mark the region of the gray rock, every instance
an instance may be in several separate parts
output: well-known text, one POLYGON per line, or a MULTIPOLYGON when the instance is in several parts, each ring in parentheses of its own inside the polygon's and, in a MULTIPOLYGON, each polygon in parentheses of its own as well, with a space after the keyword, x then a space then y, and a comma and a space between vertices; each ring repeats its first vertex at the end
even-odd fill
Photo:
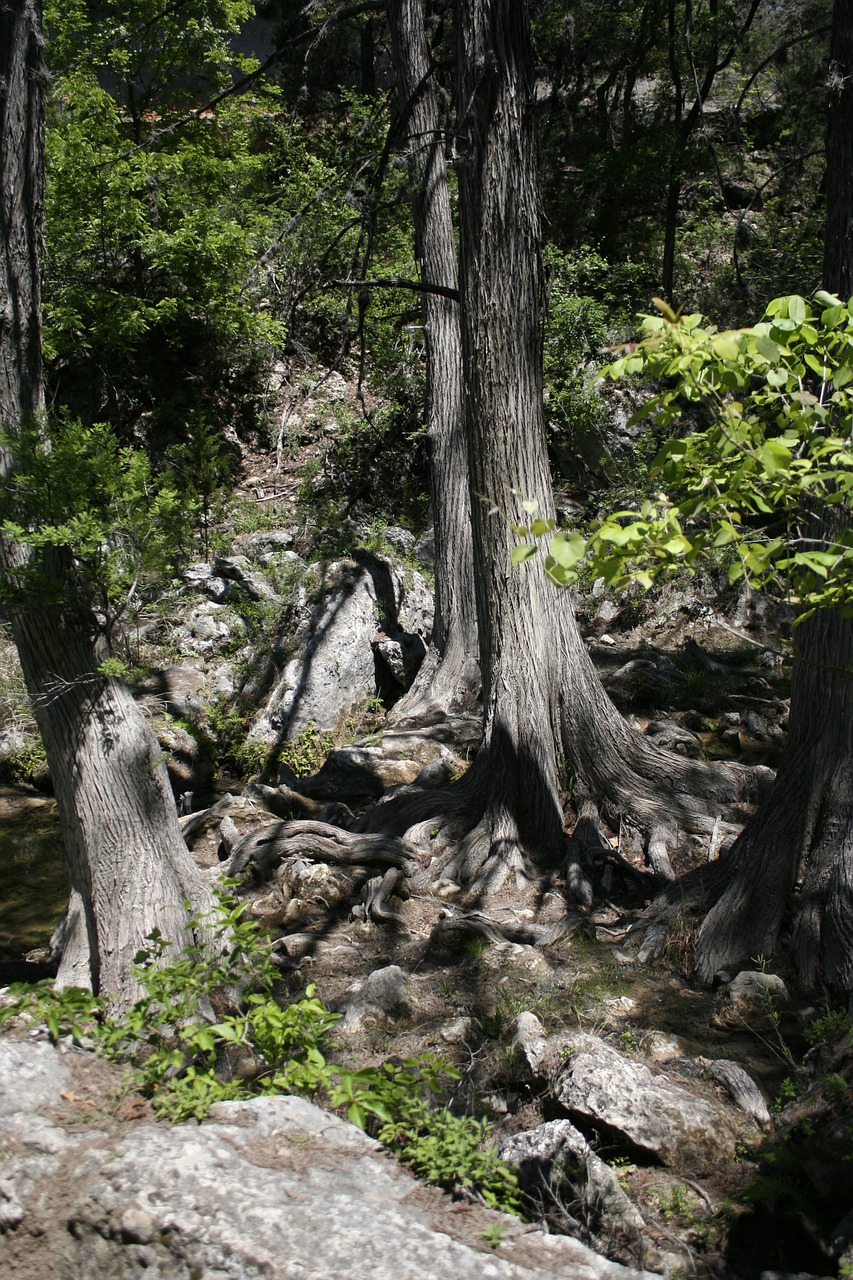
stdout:
POLYGON ((341 561, 313 568, 303 584, 295 606, 297 616, 290 647, 293 654, 286 664, 250 734, 265 741, 294 738, 310 724, 323 731, 334 730, 377 692, 376 667, 371 641, 379 628, 388 633, 407 633, 429 639, 433 608, 432 597, 422 576, 411 569, 390 565, 373 556, 363 555, 359 562, 341 561))
POLYGON ((219 557, 214 561, 213 569, 215 574, 231 583, 237 584, 250 599, 257 601, 270 601, 278 599, 277 593, 263 578, 254 571, 249 560, 243 556, 219 557))
POLYGON ((717 732, 722 735, 732 730, 738 731, 741 721, 740 713, 736 711, 725 711, 719 716, 717 732))
POLYGON ((0 1135, 4 1156, 0 1198, 2 1273, 38 1275, 44 1280, 299 1280, 342 1280, 363 1275, 375 1280, 446 1280, 651 1280, 651 1276, 610 1262, 569 1237, 537 1235, 516 1220, 490 1213, 482 1221, 499 1223, 505 1234, 499 1254, 486 1246, 481 1229, 469 1229, 466 1244, 452 1215, 444 1232, 441 1213, 450 1203, 437 1192, 421 1188, 362 1131, 294 1096, 218 1104, 204 1124, 123 1126, 113 1134, 90 1126, 67 1133, 43 1112, 67 1105, 59 1095, 74 1096, 69 1059, 87 1063, 90 1056, 73 1052, 65 1058, 44 1042, 0 1040, 0 1135))
POLYGON ((716 1025, 725 1028, 748 1027, 754 1031, 765 1032, 775 1029, 777 1013, 791 1002, 783 980, 776 975, 753 970, 743 970, 729 983, 721 987, 716 993, 713 1019, 716 1025))
POLYGON ((418 540, 414 549, 414 554, 417 560, 426 567, 430 569, 434 567, 435 563, 435 537, 434 528, 430 527, 418 540))
POLYGON ((669 1166, 700 1167, 731 1159, 734 1153, 735 1127, 721 1104, 690 1092, 662 1074, 653 1074, 646 1065, 624 1056, 605 1041, 580 1033, 564 1037, 565 1064, 553 1087, 554 1096, 572 1116, 594 1126, 602 1126, 669 1166))
POLYGON ((724 1088, 734 1103, 761 1127, 770 1126, 771 1116, 764 1097, 751 1075, 740 1064, 720 1058, 707 1064, 706 1071, 709 1077, 724 1088))
POLYGON ((195 666, 181 665, 152 670, 139 685, 136 691, 137 700, 153 710, 163 709, 174 715, 185 718, 192 718, 202 710, 205 700, 203 694, 207 682, 204 671, 195 666))
POLYGON ((399 966, 391 965, 371 972, 345 1007, 343 1017, 339 1025, 339 1030, 352 1031, 360 1029, 367 1021, 381 1020, 398 1022, 411 1016, 415 1005, 414 993, 411 981, 399 966))
POLYGON ((650 1258, 651 1247, 644 1239, 644 1223, 641 1214, 622 1188, 614 1171, 598 1157, 582 1134, 567 1120, 557 1120, 505 1138, 499 1144, 500 1158, 518 1169, 521 1184, 535 1199, 537 1194, 548 1203, 578 1203, 578 1220, 586 1227, 585 1239, 608 1256, 622 1262, 646 1264, 654 1262, 657 1258, 650 1258))
POLYGON ((650 721, 646 729, 646 734, 651 737, 655 745, 663 749, 669 750, 689 758, 699 759, 702 754, 702 743, 699 737, 673 720, 650 721))
POLYGON ((404 689, 409 688, 422 663, 427 651, 427 646, 423 636, 415 634, 398 633, 392 636, 382 636, 373 641, 374 652, 382 661, 397 685, 404 689))
POLYGON ((223 604, 211 599, 203 602, 191 610, 184 622, 171 630, 170 643, 181 655, 208 656, 225 646, 232 646, 234 641, 242 639, 247 633, 246 623, 223 604))

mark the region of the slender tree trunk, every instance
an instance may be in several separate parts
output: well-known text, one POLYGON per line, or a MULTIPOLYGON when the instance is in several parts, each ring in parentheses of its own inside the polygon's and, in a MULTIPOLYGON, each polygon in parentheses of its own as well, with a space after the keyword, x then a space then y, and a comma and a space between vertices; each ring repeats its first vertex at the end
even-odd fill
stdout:
MULTIPOLYGON (((182 839, 159 748, 148 723, 125 687, 100 675, 96 622, 86 602, 72 598, 71 558, 61 551, 39 560, 39 582, 34 586, 33 561, 26 549, 4 537, 0 539, 0 580, 5 590, 13 633, 56 791, 71 892, 59 984, 89 986, 121 1006, 138 994, 131 970, 134 956, 154 926, 174 941, 189 941, 185 900, 199 911, 213 905, 207 882, 193 862, 182 839)), ((0 9, 0 423, 13 441, 18 428, 38 421, 43 411, 41 368, 39 273, 42 219, 44 84, 39 0, 12 0, 0 9)), ((13 445, 2 457, 3 476, 15 465, 13 445)))
POLYGON ((523 502, 537 503, 537 513, 546 520, 554 515, 544 427, 540 348, 542 272, 539 250, 540 216, 532 112, 532 63, 526 5, 508 0, 456 0, 457 74, 462 342, 477 607, 484 704, 483 745, 470 773, 469 785, 483 788, 484 814, 482 825, 462 844, 460 870, 467 879, 491 856, 506 866, 519 860, 522 844, 559 855, 564 828, 558 792, 560 662, 557 638, 564 608, 556 591, 539 571, 514 570, 510 564, 514 537, 510 525, 528 521, 523 502))
MULTIPOLYGON (((480 685, 478 661, 466 447, 463 425, 461 347, 458 302, 426 292, 423 304, 427 367, 426 424, 431 446, 431 478, 436 550, 436 602, 432 649, 414 686, 394 709, 392 721, 427 718, 437 711, 453 711, 473 702, 480 685)), ((387 0, 397 86, 398 103, 408 139, 416 249, 423 285, 457 286, 456 252, 438 100, 423 15, 422 0, 387 0)))
MULTIPOLYGON (((786 924, 791 922, 791 951, 799 984, 808 991, 823 981, 853 997, 853 622, 832 609, 818 612, 797 626, 788 746, 771 794, 731 850, 722 868, 725 890, 706 918, 697 937, 697 975, 709 981, 718 969, 759 954, 771 955, 786 924)), ((853 289, 853 9, 847 0, 835 0, 832 23, 826 146, 827 168, 827 211, 823 276, 825 288, 846 299, 853 289)), ((837 505, 805 515, 815 536, 837 537, 840 523, 849 524, 850 514, 837 505)))

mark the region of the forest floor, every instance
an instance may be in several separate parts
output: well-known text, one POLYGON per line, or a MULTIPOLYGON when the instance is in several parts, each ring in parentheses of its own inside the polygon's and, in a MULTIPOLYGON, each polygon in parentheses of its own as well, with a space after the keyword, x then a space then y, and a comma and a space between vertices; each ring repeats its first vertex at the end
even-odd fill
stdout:
MULTIPOLYGON (((530 1130, 563 1114, 546 1082, 521 1064, 513 1043, 520 1013, 534 1013, 549 1038, 583 1030, 702 1094, 702 1064, 724 1060, 746 1067, 770 1106, 774 1120, 762 1131, 744 1119, 734 1159, 681 1166, 648 1157, 601 1126, 590 1125, 585 1134, 644 1217, 646 1238, 671 1274, 756 1278, 765 1273, 838 1275, 838 1251, 829 1243, 839 1217, 838 1179, 850 1174, 837 1154, 839 1132, 849 1148, 853 1055, 849 1040, 825 1035, 827 1008, 794 1000, 769 1022, 762 1015, 728 1022, 719 1015, 718 996, 691 981, 689 934, 674 938, 663 956, 641 965, 635 927, 651 895, 643 876, 643 851, 628 829, 608 833, 611 846, 637 873, 603 862, 594 874, 595 901, 573 932, 548 946, 523 945, 450 929, 456 912, 452 889, 413 890, 398 905, 397 923, 374 923, 361 911, 352 879, 327 865, 299 871, 301 888, 282 893, 281 880, 243 888, 250 910, 279 937, 284 964, 281 998, 295 998, 311 983, 327 1006, 344 1014, 336 1034, 339 1060, 353 1068, 435 1052, 459 1070, 450 1101, 455 1109, 487 1118, 500 1136, 530 1130), (395 966, 401 971, 409 995, 398 1010, 358 1009, 358 995, 372 973, 395 966), (834 1093, 819 1086, 824 1077, 835 1079, 834 1093)), ((788 710, 790 617, 755 598, 719 600, 711 582, 705 592, 692 582, 671 586, 653 599, 629 592, 616 599, 594 588, 578 600, 578 613, 588 646, 612 699, 637 727, 688 753, 776 766, 784 743, 788 710)), ((310 431, 285 467, 277 469, 270 451, 244 452, 239 492, 264 513, 264 521, 295 527, 309 474, 323 475, 322 439, 310 431)), ((560 867, 522 888, 513 885, 487 904, 490 920, 558 920, 566 909, 560 867)), ((570 1229, 578 1205, 556 1193, 528 1209, 555 1231, 570 1229)), ((678 875, 708 858, 707 842, 684 838, 672 860, 678 875)), ((193 853, 202 866, 218 867, 219 831, 210 828, 193 842, 193 853)), ((564 799, 568 834, 577 820, 568 794, 564 799)), ((220 779, 218 790, 240 790, 234 776, 220 779)), ((772 971, 786 978, 783 950, 772 971)))

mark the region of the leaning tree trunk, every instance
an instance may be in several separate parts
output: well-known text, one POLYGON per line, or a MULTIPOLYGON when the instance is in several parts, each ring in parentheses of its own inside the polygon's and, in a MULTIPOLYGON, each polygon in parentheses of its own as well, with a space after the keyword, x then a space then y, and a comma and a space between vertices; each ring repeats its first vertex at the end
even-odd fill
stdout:
MULTIPOLYGON (((757 954, 772 954, 784 925, 791 919, 791 952, 798 981, 804 989, 813 989, 822 980, 853 997, 853 620, 833 610, 823 610, 800 623, 795 630, 795 660, 788 745, 772 793, 730 851, 721 870, 726 887, 699 931, 696 962, 698 976, 709 981, 718 969, 757 954)), ((853 292, 853 11, 847 0, 835 0, 830 41, 830 91, 826 129, 827 201, 823 278, 825 287, 845 299, 853 292)), ((807 512, 804 518, 812 537, 837 542, 840 526, 849 527, 849 512, 834 504, 807 512)))
MULTIPOLYGON (((96 622, 86 603, 73 597, 73 565, 66 553, 57 552, 37 564, 22 545, 0 536, 0 581, 57 797, 71 892, 59 984, 89 986, 120 1006, 136 996, 132 959, 155 926, 169 939, 189 941, 185 899, 202 912, 212 905, 210 890, 183 843, 161 755, 150 726, 125 687, 100 675, 95 642, 96 622)), ((0 423, 12 441, 20 428, 38 422, 43 412, 39 277, 42 221, 44 84, 39 0, 13 0, 0 8, 0 423)), ((15 464, 13 443, 0 458, 0 473, 7 476, 15 464)), ((39 513, 18 512, 22 523, 39 513)))
POLYGON ((387 0, 400 115, 408 140, 416 250, 421 273, 426 354, 426 425, 431 447, 431 479, 436 551, 436 602, 431 650, 413 687, 393 709, 391 722, 429 718, 435 711, 456 711, 473 702, 480 688, 465 436, 463 425, 461 348, 458 301, 429 291, 434 286, 457 287, 456 253, 438 98, 424 22, 422 0, 387 0))

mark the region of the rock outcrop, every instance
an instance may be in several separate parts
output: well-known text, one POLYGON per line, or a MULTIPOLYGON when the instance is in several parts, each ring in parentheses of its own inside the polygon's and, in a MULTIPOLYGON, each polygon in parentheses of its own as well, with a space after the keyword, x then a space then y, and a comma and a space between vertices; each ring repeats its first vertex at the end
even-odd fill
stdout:
POLYGON ((540 1234, 516 1220, 451 1200, 418 1183, 357 1128, 294 1096, 218 1104, 204 1124, 109 1124, 107 1096, 96 1101, 103 1063, 74 1049, 62 1054, 44 1042, 1 1040, 0 1045, 0 1140, 4 1154, 0 1184, 0 1273, 9 1280, 239 1280, 445 1280, 636 1280, 644 1274, 610 1262, 572 1238, 540 1234))

